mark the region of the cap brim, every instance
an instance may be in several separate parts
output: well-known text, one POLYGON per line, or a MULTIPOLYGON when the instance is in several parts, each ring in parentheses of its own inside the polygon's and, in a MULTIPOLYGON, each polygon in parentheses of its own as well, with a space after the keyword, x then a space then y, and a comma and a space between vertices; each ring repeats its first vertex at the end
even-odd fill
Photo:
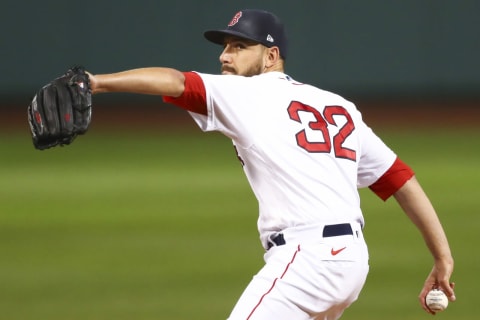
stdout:
POLYGON ((224 44, 224 40, 226 36, 234 36, 245 39, 251 40, 256 42, 260 42, 256 39, 254 39, 240 32, 235 31, 231 30, 209 30, 204 32, 204 37, 208 40, 216 44, 222 45, 224 44))

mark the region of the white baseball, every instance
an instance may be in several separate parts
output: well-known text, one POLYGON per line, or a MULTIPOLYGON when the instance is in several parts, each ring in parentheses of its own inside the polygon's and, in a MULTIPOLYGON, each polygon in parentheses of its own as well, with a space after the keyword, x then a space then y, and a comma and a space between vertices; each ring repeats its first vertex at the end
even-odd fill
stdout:
POLYGON ((442 311, 446 309, 448 305, 448 299, 444 292, 440 290, 436 289, 433 289, 427 294, 426 299, 426 303, 429 308, 434 312, 438 312, 442 311))

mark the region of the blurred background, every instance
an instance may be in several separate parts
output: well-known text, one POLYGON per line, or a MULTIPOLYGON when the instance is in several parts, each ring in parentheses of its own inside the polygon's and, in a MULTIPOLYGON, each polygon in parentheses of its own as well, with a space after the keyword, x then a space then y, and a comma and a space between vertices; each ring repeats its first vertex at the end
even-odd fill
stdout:
MULTIPOLYGON (((237 1, 104 1, 3 1, 0 5, 0 146, 0 319, 224 319, 247 282, 262 264, 262 252, 255 233, 256 206, 228 140, 215 134, 201 135, 187 114, 163 103, 159 97, 124 94, 95 95, 92 129, 71 146, 40 152, 33 149, 26 119, 26 108, 37 89, 75 65, 82 65, 93 73, 108 73, 137 67, 164 66, 217 74, 221 48, 203 39, 204 30, 223 28, 240 8, 261 8, 275 12, 286 24, 290 42, 286 70, 294 79, 336 92, 356 103, 369 124, 417 171, 446 224, 457 259, 458 303, 440 317, 447 319, 474 319, 480 308, 474 299, 478 282, 479 257, 469 255, 477 250, 475 243, 480 223, 478 212, 480 89, 480 0, 435 0, 237 1)), ((367 192, 363 195, 372 255, 372 272, 361 299, 346 314, 344 319, 424 319, 415 298, 432 263, 420 239, 393 202, 384 204, 367 192), (397 294, 388 295, 393 287, 397 294)))
POLYGON ((67 1, 6 1, 2 2, 1 18, 2 66, 0 89, 1 99, 23 100, 41 85, 74 64, 84 65, 94 73, 103 73, 144 66, 172 66, 180 69, 216 73, 219 69, 218 56, 221 48, 205 41, 202 31, 213 28, 224 28, 239 8, 256 7, 273 11, 282 19, 287 27, 290 43, 287 71, 300 81, 308 82, 353 98, 414 97, 470 99, 479 97, 480 75, 478 68, 478 59, 480 52, 479 1, 471 0, 447 1, 426 0, 383 1, 379 0, 359 1, 289 1, 248 1, 234 2, 209 0, 199 1, 189 0, 170 4, 157 1, 84 1, 81 5, 67 1))

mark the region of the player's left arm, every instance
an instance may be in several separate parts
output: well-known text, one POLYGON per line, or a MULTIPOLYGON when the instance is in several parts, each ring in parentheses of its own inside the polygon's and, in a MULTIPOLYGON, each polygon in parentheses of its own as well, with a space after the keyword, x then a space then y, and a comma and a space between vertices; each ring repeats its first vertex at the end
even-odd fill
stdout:
POLYGON ((445 292, 450 301, 455 301, 454 287, 454 283, 450 283, 450 278, 452 274, 454 266, 454 260, 451 253, 447 237, 435 210, 421 186, 415 177, 414 176, 392 195, 396 200, 409 218, 417 227, 421 233, 434 259, 434 265, 432 270, 428 276, 420 293, 419 298, 421 305, 427 312, 432 313, 427 307, 425 303, 425 297, 430 290, 435 287, 440 289, 445 292))
POLYGON ((206 92, 204 84, 200 76, 194 72, 182 72, 171 68, 152 67, 146 68, 133 69, 117 73, 93 75, 89 72, 92 94, 120 92, 133 93, 163 96, 165 102, 174 104, 186 110, 206 115, 207 113, 206 92))
POLYGON ((120 92, 144 94, 178 97, 184 92, 185 86, 185 78, 183 73, 175 69, 158 67, 152 67, 148 68, 143 68, 135 69, 109 74, 98 74, 96 75, 89 73, 92 94, 111 92, 120 92))

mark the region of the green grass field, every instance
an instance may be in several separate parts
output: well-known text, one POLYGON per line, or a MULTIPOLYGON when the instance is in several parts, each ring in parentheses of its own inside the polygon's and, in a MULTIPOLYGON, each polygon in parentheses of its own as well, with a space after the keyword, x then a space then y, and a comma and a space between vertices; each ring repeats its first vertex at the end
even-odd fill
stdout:
MULTIPOLYGON (((0 319, 4 320, 165 319, 225 319, 246 284, 263 263, 263 253, 256 230, 257 207, 229 140, 217 134, 167 132, 109 133, 93 131, 66 147, 42 151, 34 151, 28 133, 0 133, 0 182, 0 319)), ((479 207, 480 197, 479 186, 480 131, 410 130, 406 133, 396 130, 378 132, 416 171, 444 223, 456 260, 457 301, 436 319, 472 320, 478 317, 480 306, 476 300, 476 291, 479 285, 480 258, 476 255, 480 222, 479 207)), ((365 234, 370 246, 371 271, 360 299, 347 311, 342 319, 402 319, 430 319, 417 303, 417 295, 431 267, 431 259, 418 233, 392 201, 382 202, 367 190, 361 190, 363 207, 367 222, 365 234)))

